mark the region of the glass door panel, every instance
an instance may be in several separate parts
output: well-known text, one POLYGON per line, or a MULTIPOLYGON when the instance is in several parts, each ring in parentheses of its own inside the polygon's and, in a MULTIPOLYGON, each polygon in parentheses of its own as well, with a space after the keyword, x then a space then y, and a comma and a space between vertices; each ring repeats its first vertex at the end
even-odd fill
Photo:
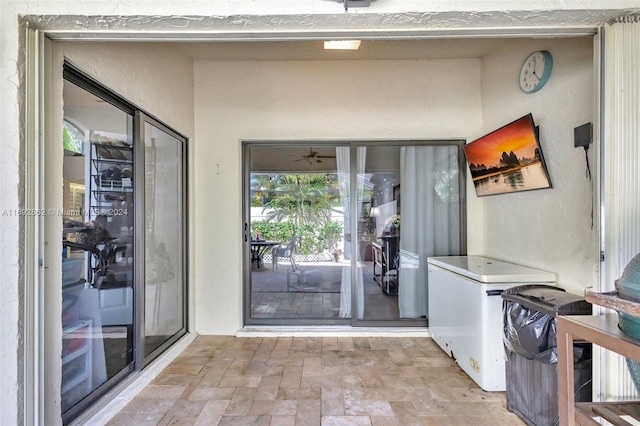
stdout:
POLYGON ((186 323, 184 267, 184 197, 183 154, 185 141, 155 124, 144 121, 144 224, 145 228, 144 257, 144 356, 146 357, 170 339, 186 329, 186 323))
POLYGON ((362 291, 364 296, 357 301, 363 304, 363 321, 395 321, 399 323, 423 324, 428 317, 427 306, 427 257, 436 256, 460 255, 460 239, 461 219, 459 145, 410 146, 397 144, 392 146, 376 145, 358 149, 358 178, 359 189, 358 208, 358 245, 363 274, 362 291))
POLYGON ((249 146, 245 152, 249 159, 248 220, 245 230, 247 269, 245 284, 248 308, 245 320, 249 324, 306 324, 347 323, 351 315, 351 294, 347 282, 350 270, 349 239, 347 224, 349 169, 349 148, 323 145, 315 146, 297 144, 293 146, 249 146))
POLYGON ((65 62, 63 89, 64 113, 59 145, 63 150, 63 209, 57 213, 63 223, 61 259, 62 264, 61 373, 61 407, 63 424, 69 423, 131 373, 142 368, 186 333, 186 176, 186 138, 135 108, 125 100, 65 62))
POLYGON ((406 326, 424 326, 427 322, 427 256, 461 255, 462 213, 460 191, 464 186, 460 173, 461 143, 409 145, 374 142, 328 146, 247 144, 245 153, 248 170, 247 223, 245 229, 246 253, 245 286, 246 324, 322 324, 337 323, 357 325, 406 326))
POLYGON ((65 421, 83 407, 78 403, 110 379, 133 369, 134 266, 135 256, 134 235, 133 116, 66 79, 63 86, 64 122, 62 138, 64 151, 63 170, 62 300, 62 365, 61 408, 65 421))

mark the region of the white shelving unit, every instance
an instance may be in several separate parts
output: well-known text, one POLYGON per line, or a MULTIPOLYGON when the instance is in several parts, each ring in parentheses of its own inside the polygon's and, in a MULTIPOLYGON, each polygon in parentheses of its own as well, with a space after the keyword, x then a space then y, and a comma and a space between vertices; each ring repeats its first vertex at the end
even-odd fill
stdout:
POLYGON ((61 393, 62 397, 63 411, 72 406, 78 401, 91 392, 92 388, 92 377, 93 341, 92 337, 93 329, 93 321, 89 319, 84 319, 63 328, 62 345, 63 349, 62 360, 62 378, 61 393))

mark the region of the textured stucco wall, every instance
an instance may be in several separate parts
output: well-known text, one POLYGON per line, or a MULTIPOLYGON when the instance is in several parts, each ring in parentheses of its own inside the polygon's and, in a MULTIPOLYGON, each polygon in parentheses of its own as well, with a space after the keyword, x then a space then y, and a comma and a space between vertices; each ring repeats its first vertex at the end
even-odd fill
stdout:
POLYGON ((196 62, 194 66, 196 90, 196 140, 193 166, 196 177, 194 197, 199 201, 193 218, 198 227, 195 248, 196 331, 205 334, 234 334, 242 325, 241 261, 242 257, 241 140, 285 140, 308 139, 334 140, 369 139, 418 139, 465 138, 480 131, 480 59, 464 60, 341 61, 196 62))
MULTIPOLYGON (((475 253, 551 271, 558 274, 558 283, 568 290, 582 295, 587 286, 595 285, 595 268, 598 262, 597 233, 597 204, 593 204, 597 181, 596 158, 597 146, 591 145, 589 155, 593 181, 587 179, 584 149, 574 147, 574 128, 587 122, 595 122, 593 38, 513 41, 483 57, 482 88, 483 133, 491 131, 530 112, 540 129, 540 141, 553 185, 553 189, 548 189, 482 197, 479 202, 483 215, 483 236, 476 246, 475 253), (520 91, 517 79, 520 67, 529 53, 537 50, 550 50, 554 59, 552 75, 546 86, 536 94, 525 94, 520 91)), ((474 216, 475 210, 470 208, 468 214, 474 216)))
MULTIPOLYGON (((50 93, 53 100, 50 112, 53 122, 49 125, 50 134, 45 141, 45 154, 47 159, 46 208, 62 209, 62 154, 60 139, 54 136, 62 133, 62 63, 65 58, 90 76, 131 102, 188 136, 193 135, 193 64, 190 58, 165 45, 133 43, 69 43, 57 42, 52 44, 52 67, 50 93)), ((45 352, 44 367, 45 375, 44 379, 45 393, 51 396, 44 401, 45 416, 48 424, 59 424, 60 400, 58 395, 61 381, 61 277, 60 250, 61 221, 59 217, 45 217, 45 286, 44 309, 46 315, 44 339, 45 352)))

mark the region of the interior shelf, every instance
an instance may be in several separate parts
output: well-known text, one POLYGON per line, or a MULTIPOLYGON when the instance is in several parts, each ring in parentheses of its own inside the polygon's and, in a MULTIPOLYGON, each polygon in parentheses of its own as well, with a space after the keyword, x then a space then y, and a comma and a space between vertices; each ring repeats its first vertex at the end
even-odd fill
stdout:
POLYGON ((63 328, 63 334, 62 338, 63 346, 63 353, 71 347, 71 351, 62 357, 62 383, 61 390, 63 394, 81 385, 84 385, 84 391, 89 392, 91 386, 93 330, 92 331, 93 320, 85 319, 87 320, 81 320, 63 328))

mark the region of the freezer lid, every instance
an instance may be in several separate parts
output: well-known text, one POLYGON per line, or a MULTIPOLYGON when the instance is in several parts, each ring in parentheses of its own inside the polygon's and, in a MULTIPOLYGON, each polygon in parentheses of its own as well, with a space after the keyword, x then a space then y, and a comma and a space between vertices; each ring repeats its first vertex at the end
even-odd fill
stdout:
POLYGON ((442 268, 474 280, 484 283, 522 283, 543 282, 550 283, 556 281, 556 273, 545 271, 481 256, 447 256, 445 257, 430 257, 427 259, 428 263, 442 268))

